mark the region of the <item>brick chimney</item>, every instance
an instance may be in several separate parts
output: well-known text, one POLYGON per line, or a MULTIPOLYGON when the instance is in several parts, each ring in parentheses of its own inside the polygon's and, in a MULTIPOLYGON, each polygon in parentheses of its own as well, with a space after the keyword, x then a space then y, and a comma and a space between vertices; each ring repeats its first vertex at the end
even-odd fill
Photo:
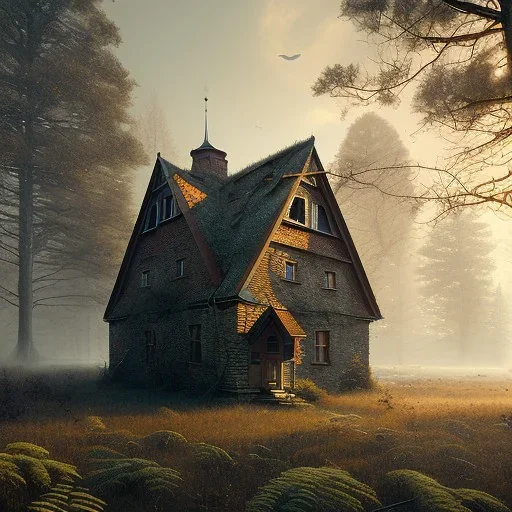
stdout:
POLYGON ((190 154, 192 158, 192 171, 199 171, 205 173, 209 173, 215 176, 220 180, 225 180, 227 177, 227 165, 228 163, 226 159, 227 153, 212 146, 208 140, 207 109, 207 98, 205 98, 205 137, 201 146, 191 151, 190 154))

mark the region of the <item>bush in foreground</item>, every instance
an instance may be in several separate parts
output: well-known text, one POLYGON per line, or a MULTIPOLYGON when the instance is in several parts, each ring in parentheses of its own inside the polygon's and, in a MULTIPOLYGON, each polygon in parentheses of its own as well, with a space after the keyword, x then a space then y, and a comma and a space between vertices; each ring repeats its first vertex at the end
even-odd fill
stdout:
POLYGON ((315 382, 310 379, 300 379, 296 379, 293 391, 295 395, 308 401, 313 402, 319 401, 321 399, 326 395, 326 391, 321 388, 315 384, 315 382))

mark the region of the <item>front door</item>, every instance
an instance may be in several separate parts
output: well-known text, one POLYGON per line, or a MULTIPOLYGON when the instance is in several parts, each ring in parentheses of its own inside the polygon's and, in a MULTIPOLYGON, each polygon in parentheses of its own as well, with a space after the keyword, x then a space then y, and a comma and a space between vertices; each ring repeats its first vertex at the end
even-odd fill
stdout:
POLYGON ((281 374, 282 352, 282 345, 280 337, 276 333, 272 333, 263 340, 262 363, 261 367, 262 373, 262 386, 267 389, 281 389, 281 374))

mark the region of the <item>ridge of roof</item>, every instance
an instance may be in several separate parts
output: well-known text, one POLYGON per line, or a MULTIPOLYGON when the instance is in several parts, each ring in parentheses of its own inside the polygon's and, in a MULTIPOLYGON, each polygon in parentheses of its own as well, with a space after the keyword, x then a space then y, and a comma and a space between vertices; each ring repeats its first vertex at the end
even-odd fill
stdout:
POLYGON ((239 179, 246 175, 252 171, 257 169, 269 163, 269 161, 276 160, 286 156, 286 154, 294 150, 299 148, 299 146, 308 144, 309 142, 314 144, 315 138, 313 135, 306 139, 300 140, 302 141, 297 141, 290 145, 257 161, 250 164, 234 173, 229 175, 226 184, 239 179))

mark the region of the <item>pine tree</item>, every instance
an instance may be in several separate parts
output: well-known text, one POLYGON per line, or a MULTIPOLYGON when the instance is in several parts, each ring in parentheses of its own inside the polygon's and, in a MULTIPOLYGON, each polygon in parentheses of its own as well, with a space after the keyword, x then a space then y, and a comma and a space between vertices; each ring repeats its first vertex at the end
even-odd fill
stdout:
POLYGON ((442 344, 438 355, 443 361, 449 361, 455 364, 481 364, 482 360, 479 356, 486 336, 487 312, 491 297, 491 284, 494 267, 491 254, 494 247, 490 241, 491 233, 487 224, 478 220, 474 213, 468 211, 455 214, 439 223, 432 231, 425 245, 418 252, 424 259, 418 271, 421 283, 421 294, 423 298, 423 309, 428 319, 428 333, 442 344))
POLYGON ((490 365, 501 366, 508 366, 511 360, 512 350, 512 331, 510 327, 510 307, 506 301, 500 284, 494 291, 489 310, 489 316, 488 341, 486 345, 482 347, 481 353, 482 358, 488 361, 490 365))
POLYGON ((103 293, 96 285, 109 279, 127 240, 131 218, 130 205, 130 167, 144 162, 142 148, 127 130, 130 120, 126 114, 134 84, 111 50, 121 42, 117 28, 99 7, 101 0, 0 0, 0 181, 0 260, 18 275, 16 289, 4 285, 0 290, 0 299, 19 309, 17 357, 23 360, 34 358, 32 312, 34 308, 93 300, 103 293), (99 277, 94 283, 88 278, 92 273, 99 277))
POLYGON ((403 348, 406 336, 404 326, 406 319, 406 294, 408 278, 404 270, 411 233, 411 226, 416 214, 415 206, 397 197, 384 194, 382 190, 397 196, 412 194, 411 174, 406 170, 393 168, 407 162, 409 155, 396 130, 387 122, 376 114, 368 113, 359 118, 351 125, 331 167, 331 172, 340 177, 334 180, 334 190, 377 299, 384 318, 372 327, 373 351, 382 359, 386 353, 389 362, 400 364, 403 360, 403 348))

